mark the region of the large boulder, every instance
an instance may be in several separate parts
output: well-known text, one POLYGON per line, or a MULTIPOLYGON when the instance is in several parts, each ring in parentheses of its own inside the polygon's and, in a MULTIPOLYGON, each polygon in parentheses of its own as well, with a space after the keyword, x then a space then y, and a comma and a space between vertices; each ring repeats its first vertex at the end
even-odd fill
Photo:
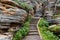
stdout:
MULTIPOLYGON (((20 26, 24 23, 27 18, 28 14, 25 10, 16 8, 8 8, 10 9, 5 9, 8 11, 2 10, 0 8, 0 29, 8 29, 7 31, 15 31, 19 30, 20 26), (12 29, 13 30, 11 30, 11 29, 12 29)), ((3 31, 4 31, 5 30, 3 30, 3 31)), ((1 31, 0 30, 0 32, 1 32, 1 31)))
POLYGON ((15 9, 9 8, 11 9, 7 9, 7 12, 2 12, 4 13, 0 14, 0 22, 10 22, 8 23, 15 22, 19 22, 17 23, 24 21, 27 16, 27 12, 21 9, 15 9), (8 15, 9 14, 11 15, 8 15))
POLYGON ((49 26, 49 30, 57 34, 60 34, 60 25, 51 25, 53 26, 49 26))
POLYGON ((13 36, 11 35, 4 35, 0 34, 0 40, 12 40, 13 36))

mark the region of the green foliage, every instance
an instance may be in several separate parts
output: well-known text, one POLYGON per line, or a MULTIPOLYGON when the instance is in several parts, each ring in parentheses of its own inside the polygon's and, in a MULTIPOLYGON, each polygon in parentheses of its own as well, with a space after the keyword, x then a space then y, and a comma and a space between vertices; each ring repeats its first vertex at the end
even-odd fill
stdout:
POLYGON ((42 19, 41 18, 39 25, 38 24, 40 32, 43 39, 44 40, 59 40, 59 38, 57 36, 52 33, 54 32, 50 32, 48 29, 48 26, 46 26, 47 22, 45 25, 45 21, 42 19), (43 24, 44 24, 44 25, 43 26, 43 24))
POLYGON ((26 21, 29 22, 31 21, 32 17, 30 14, 26 21))
POLYGON ((40 30, 43 40, 59 40, 59 38, 52 33, 54 32, 51 32, 45 28, 42 28, 41 26, 40 30))
POLYGON ((29 23, 27 21, 22 28, 18 31, 17 32, 13 38, 13 40, 22 40, 23 37, 26 36, 29 31, 29 23))
MULTIPOLYGON (((24 23, 22 28, 18 30, 16 34, 15 35, 12 40, 22 40, 22 38, 28 34, 29 30, 29 23, 30 21, 29 20, 24 23)), ((30 19, 30 18, 31 17, 27 18, 30 19)))
POLYGON ((48 22, 44 19, 42 18, 39 23, 39 26, 42 27, 44 26, 47 27, 49 26, 48 22))
POLYGON ((27 4, 28 3, 22 2, 17 1, 19 0, 12 0, 16 2, 21 6, 19 7, 21 7, 27 11, 31 10, 32 9, 34 8, 32 6, 27 4))

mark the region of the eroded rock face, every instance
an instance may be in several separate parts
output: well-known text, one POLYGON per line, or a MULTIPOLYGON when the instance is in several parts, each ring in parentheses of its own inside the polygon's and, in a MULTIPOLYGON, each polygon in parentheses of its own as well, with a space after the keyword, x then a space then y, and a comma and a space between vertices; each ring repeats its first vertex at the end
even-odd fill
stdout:
MULTIPOLYGON (((19 10, 12 9, 16 12, 13 14, 12 12, 11 15, 6 15, 9 13, 5 14, 0 14, 0 19, 1 21, 0 22, 7 22, 11 23, 12 22, 16 22, 23 21, 27 16, 27 12, 21 9, 19 10)), ((11 13, 12 8, 10 11, 11 13)))
POLYGON ((60 18, 54 18, 56 19, 51 19, 47 21, 51 24, 60 24, 60 18))
MULTIPOLYGON (((20 8, 20 6, 16 4, 16 3, 11 0, 0 0, 0 32, 1 36, 0 34, 0 40, 12 40, 12 39, 14 32, 15 32, 20 29, 21 25, 24 23, 28 16, 28 13, 24 10, 20 8), (10 35, 11 31, 13 33, 10 35), (10 33, 8 33, 9 31, 10 33), (15 5, 16 5, 16 6, 15 7, 15 5)), ((30 12, 31 14, 31 11, 30 12)), ((32 12, 33 14, 33 11, 32 12)))
POLYGON ((36 11, 35 17, 41 17, 42 15, 42 9, 40 8, 39 7, 36 11))
POLYGON ((0 34, 0 40, 12 40, 13 35, 12 37, 12 35, 7 35, 9 36, 0 34))
MULTIPOLYGON (((10 13, 10 15, 6 14, 1 11, 0 12, 0 29, 9 29, 11 24, 9 23, 22 23, 20 24, 24 23, 25 19, 26 21, 27 16, 27 12, 25 10, 21 9, 8 9, 8 11, 9 11, 13 10, 15 13, 11 15, 10 13)), ((16 27, 19 25, 15 26, 16 27)))
POLYGON ((53 11, 46 11, 45 14, 47 20, 51 20, 53 16, 54 12, 53 14, 53 11))
POLYGON ((28 13, 25 10, 22 9, 18 9, 17 7, 10 7, 5 5, 5 6, 3 6, 4 4, 2 4, 0 5, 0 29, 1 29, 0 34, 1 32, 3 33, 4 32, 4 30, 2 30, 2 29, 7 29, 7 31, 6 32, 8 32, 8 31, 13 31, 13 32, 19 30, 20 27, 25 21, 28 15, 28 13), (14 24, 15 23, 15 25, 13 27, 12 24, 14 24), (22 24, 20 25, 20 24, 22 24), (11 29, 13 29, 11 30, 11 29), (3 32, 2 31, 3 31, 3 32))
POLYGON ((55 20, 60 24, 60 18, 56 18, 55 20))

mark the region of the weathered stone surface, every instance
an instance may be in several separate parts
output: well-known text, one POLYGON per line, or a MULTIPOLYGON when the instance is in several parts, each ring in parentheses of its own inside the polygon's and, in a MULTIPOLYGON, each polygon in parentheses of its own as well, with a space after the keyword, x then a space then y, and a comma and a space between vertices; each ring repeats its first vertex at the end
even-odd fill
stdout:
POLYGON ((9 23, 5 22, 7 23, 1 22, 0 21, 0 25, 10 26, 10 23, 9 23))
POLYGON ((0 25, 0 29, 9 29, 11 27, 9 26, 4 26, 0 25))
POLYGON ((9 30, 7 31, 13 32, 18 31, 20 28, 20 26, 16 26, 18 27, 13 27, 9 28, 9 30))
POLYGON ((0 3, 1 5, 0 5, 0 28, 1 30, 0 33, 4 33, 4 32, 13 31, 13 32, 19 30, 19 29, 23 22, 24 23, 28 15, 28 13, 24 10, 23 9, 18 9, 17 7, 14 7, 4 3, 0 3), (12 26, 12 23, 17 23, 12 26), (16 26, 13 26, 16 25, 16 26), (7 30, 4 30, 7 29, 7 30), (17 24, 18 24, 18 25, 17 24), (21 25, 20 24, 21 24, 21 25), (19 26, 18 26, 19 25, 19 26))
POLYGON ((46 11, 45 14, 47 20, 51 20, 53 16, 53 12, 51 11, 46 11))
POLYGON ((48 22, 53 24, 58 23, 54 20, 56 19, 50 19, 52 20, 47 20, 48 22))
POLYGON ((60 24, 60 18, 56 18, 54 19, 48 20, 49 23, 54 24, 60 24))
MULTIPOLYGON (((15 12, 15 14, 11 15, 9 15, 5 14, 7 15, 1 14, 0 15, 0 22, 10 22, 8 23, 15 22, 21 22, 22 21, 23 22, 27 16, 27 12, 21 9, 19 10, 20 9, 16 9, 15 12)), ((13 10, 15 9, 10 9, 13 10)))
POLYGON ((21 18, 15 17, 3 16, 0 15, 0 22, 9 22, 9 23, 14 22, 18 22, 24 17, 21 18))
POLYGON ((42 15, 42 9, 40 8, 39 7, 36 11, 35 17, 41 17, 42 15))
POLYGON ((0 2, 6 4, 7 4, 18 7, 19 8, 21 8, 17 3, 11 0, 1 0, 0 2))
POLYGON ((55 20, 60 24, 60 18, 56 18, 55 20))
POLYGON ((1 35, 0 33, 0 40, 12 40, 12 36, 10 35, 6 36, 8 35, 1 35))

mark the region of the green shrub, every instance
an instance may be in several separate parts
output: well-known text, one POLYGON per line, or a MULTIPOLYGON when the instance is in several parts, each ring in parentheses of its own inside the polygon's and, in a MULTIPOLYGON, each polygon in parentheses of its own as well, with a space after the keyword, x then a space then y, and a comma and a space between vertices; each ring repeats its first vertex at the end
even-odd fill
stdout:
MULTIPOLYGON (((17 31, 12 40, 22 40, 22 38, 26 36, 28 34, 29 30, 29 22, 31 21, 27 20, 23 25, 23 27, 17 31)), ((30 18, 31 17, 27 18, 30 19, 30 18)))
POLYGON ((43 40, 59 40, 59 39, 56 35, 52 34, 54 33, 49 31, 44 29, 45 28, 40 28, 40 30, 43 40))
POLYGON ((22 28, 18 31, 17 32, 13 38, 13 40, 22 40, 23 37, 26 36, 29 31, 29 23, 26 22, 22 28))
POLYGON ((29 22, 31 21, 32 17, 30 14, 26 21, 29 22))
POLYGON ((59 38, 55 35, 54 35, 52 31, 51 33, 48 29, 48 23, 45 23, 46 21, 42 19, 41 19, 38 25, 39 27, 40 32, 43 39, 44 40, 59 40, 59 38))
POLYGON ((39 26, 42 27, 44 26, 47 27, 49 26, 48 22, 44 19, 42 18, 39 23, 39 26))

